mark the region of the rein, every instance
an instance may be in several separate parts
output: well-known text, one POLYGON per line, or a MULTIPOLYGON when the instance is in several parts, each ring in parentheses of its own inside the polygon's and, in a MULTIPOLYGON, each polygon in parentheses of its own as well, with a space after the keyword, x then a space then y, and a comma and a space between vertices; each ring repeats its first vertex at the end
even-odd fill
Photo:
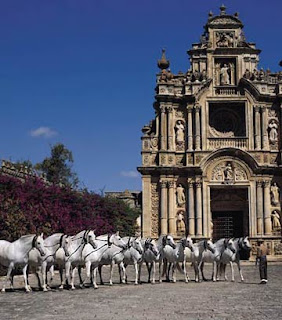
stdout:
POLYGON ((84 257, 84 260, 90 255, 95 252, 101 249, 107 245, 108 244, 105 244, 99 248, 95 249, 89 253, 84 257))

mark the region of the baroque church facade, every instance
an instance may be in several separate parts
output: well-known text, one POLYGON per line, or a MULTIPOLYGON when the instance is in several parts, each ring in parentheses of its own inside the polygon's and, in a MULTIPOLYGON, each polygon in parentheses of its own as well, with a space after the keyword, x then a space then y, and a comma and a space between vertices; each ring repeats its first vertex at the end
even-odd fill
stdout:
POLYGON ((255 252, 257 238, 264 238, 273 256, 282 255, 281 232, 281 221, 282 155, 281 127, 282 109, 282 73, 258 68, 260 50, 256 48, 255 43, 247 42, 243 32, 243 25, 237 14, 232 15, 226 14, 226 8, 222 6, 218 15, 209 14, 204 33, 199 43, 194 43, 188 52, 191 68, 185 73, 172 74, 164 50, 158 65, 160 71, 157 75, 156 95, 154 104, 155 118, 142 129, 142 165, 137 169, 142 175, 142 233, 144 237, 157 237, 162 234, 171 234, 178 239, 188 234, 194 239, 249 236, 255 252))

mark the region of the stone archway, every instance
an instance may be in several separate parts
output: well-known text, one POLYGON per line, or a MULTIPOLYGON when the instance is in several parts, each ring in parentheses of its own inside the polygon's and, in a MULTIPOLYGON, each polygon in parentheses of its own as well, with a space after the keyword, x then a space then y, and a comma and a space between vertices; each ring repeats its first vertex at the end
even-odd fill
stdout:
POLYGON ((252 171, 248 165, 242 160, 230 155, 225 155, 214 158, 212 158, 203 165, 203 187, 206 199, 203 210, 204 214, 207 218, 207 226, 208 224, 207 236, 217 239, 223 237, 239 237, 253 234, 253 230, 255 221, 255 210, 251 205, 255 196, 254 186, 255 182, 253 178, 252 171))

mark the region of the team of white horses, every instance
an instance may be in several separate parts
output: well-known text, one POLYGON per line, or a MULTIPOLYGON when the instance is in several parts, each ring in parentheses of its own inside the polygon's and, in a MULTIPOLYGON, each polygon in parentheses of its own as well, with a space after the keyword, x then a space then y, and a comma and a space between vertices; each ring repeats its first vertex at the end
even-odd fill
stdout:
POLYGON ((194 243, 189 236, 176 243, 171 235, 161 236, 157 241, 150 238, 144 239, 140 237, 120 237, 118 232, 110 235, 96 236, 93 230, 84 230, 73 236, 57 233, 43 239, 43 235, 26 235, 13 242, 0 240, 0 264, 8 268, 7 276, 2 289, 4 293, 9 280, 13 289, 13 268, 22 267, 26 292, 32 291, 28 281, 28 271, 36 273, 41 288, 40 273, 41 269, 43 291, 48 291, 47 271, 50 271, 52 281, 55 265, 59 268, 61 282, 60 289, 64 289, 64 282, 63 272, 65 269, 65 281, 75 290, 75 274, 77 270, 81 286, 90 281, 93 283, 94 288, 98 288, 97 281, 97 271, 99 271, 101 283, 103 283, 101 270, 103 265, 110 265, 110 286, 112 282, 114 265, 118 265, 120 273, 120 280, 123 284, 127 281, 126 268, 129 264, 135 266, 135 284, 140 283, 141 267, 145 262, 148 272, 148 282, 155 283, 156 273, 156 263, 159 263, 159 282, 163 282, 161 277, 166 276, 166 280, 176 282, 176 268, 183 274, 186 283, 190 280, 186 270, 186 262, 191 263, 194 267, 196 282, 200 281, 200 273, 202 273, 202 279, 206 280, 203 273, 204 263, 213 263, 213 281, 219 280, 220 270, 224 271, 224 277, 226 281, 225 266, 230 263, 232 281, 234 281, 233 261, 238 265, 241 281, 244 281, 240 265, 240 259, 239 250, 251 250, 250 242, 247 237, 242 238, 220 239, 214 243, 210 240, 204 240, 194 243), (86 268, 86 278, 82 281, 81 268, 86 268))

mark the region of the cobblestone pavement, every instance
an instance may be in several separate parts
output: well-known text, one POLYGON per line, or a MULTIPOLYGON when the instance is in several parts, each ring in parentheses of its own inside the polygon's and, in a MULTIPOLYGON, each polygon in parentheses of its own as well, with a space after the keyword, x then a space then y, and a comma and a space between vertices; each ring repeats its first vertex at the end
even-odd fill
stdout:
MULTIPOLYGON (((269 274, 269 283, 265 285, 259 285, 259 272, 255 265, 243 265, 243 272, 246 281, 243 283, 239 282, 239 276, 236 269, 235 276, 235 283, 222 281, 215 283, 210 281, 198 283, 192 281, 187 284, 181 281, 182 276, 178 274, 179 281, 175 284, 163 282, 152 285, 145 282, 136 286, 130 281, 134 279, 133 266, 128 266, 128 273, 129 283, 123 285, 115 284, 111 287, 108 285, 100 286, 98 290, 91 288, 59 291, 57 287, 59 282, 57 274, 52 286, 52 290, 46 293, 36 290, 28 294, 22 290, 23 284, 21 276, 16 278, 16 288, 14 292, 9 290, 5 293, 0 294, 0 319, 10 320, 14 319, 51 320, 84 320, 93 319, 106 320, 157 319, 167 320, 182 319, 208 319, 225 320, 242 319, 247 320, 282 319, 282 264, 270 264, 268 268, 269 274)), ((104 280, 107 280, 108 268, 104 268, 104 280)), ((142 280, 147 280, 144 266, 142 280)), ((36 284, 35 277, 31 277, 32 286, 36 284)), ((190 277, 193 278, 192 268, 188 268, 190 277)), ((115 282, 117 283, 117 274, 115 274, 115 282)), ((1 288, 3 278, 0 282, 1 288)))

